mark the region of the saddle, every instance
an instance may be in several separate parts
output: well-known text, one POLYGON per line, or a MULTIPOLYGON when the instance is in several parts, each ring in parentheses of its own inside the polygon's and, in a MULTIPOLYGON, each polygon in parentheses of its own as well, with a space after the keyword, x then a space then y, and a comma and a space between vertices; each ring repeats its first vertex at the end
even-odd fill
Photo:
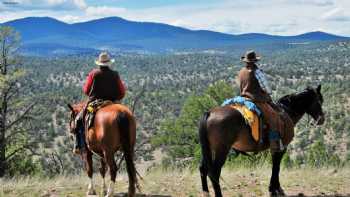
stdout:
POLYGON ((86 109, 85 122, 84 120, 85 124, 85 131, 88 131, 93 125, 95 116, 97 111, 102 108, 108 105, 114 104, 114 102, 108 100, 104 100, 98 99, 89 103, 86 109))
POLYGON ((255 103, 249 99, 241 96, 238 96, 233 98, 225 100, 222 106, 228 105, 232 108, 240 112, 251 129, 251 134, 254 140, 259 143, 263 143, 264 136, 268 136, 270 129, 269 124, 273 124, 270 122, 274 120, 274 124, 278 126, 279 133, 277 133, 282 140, 285 145, 289 144, 292 139, 294 135, 292 122, 286 113, 283 111, 278 112, 267 104, 255 103))
POLYGON ((250 126, 251 130, 251 134, 253 138, 256 142, 262 143, 262 128, 263 130, 262 121, 262 113, 258 107, 251 101, 244 97, 238 96, 233 98, 225 100, 222 106, 226 106, 227 105, 230 107, 239 111, 244 118, 246 122, 246 124, 250 126))

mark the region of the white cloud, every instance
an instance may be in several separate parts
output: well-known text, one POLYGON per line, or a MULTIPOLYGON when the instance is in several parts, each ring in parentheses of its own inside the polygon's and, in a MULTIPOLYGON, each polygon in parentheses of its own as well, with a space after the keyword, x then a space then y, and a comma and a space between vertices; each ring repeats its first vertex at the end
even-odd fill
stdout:
POLYGON ((323 19, 333 21, 350 21, 350 13, 349 11, 342 8, 337 7, 327 12, 320 17, 323 19))
POLYGON ((86 2, 84 1, 86 0, 74 0, 75 5, 79 8, 81 9, 85 9, 87 6, 86 2))
POLYGON ((91 7, 87 7, 85 11, 86 15, 90 17, 101 17, 112 16, 116 16, 121 15, 126 12, 126 9, 124 8, 115 7, 101 6, 89 6, 91 7))
POLYGON ((11 10, 21 11, 26 10, 56 10, 54 11, 61 10, 69 10, 82 9, 86 8, 86 4, 85 0, 12 0, 17 4, 12 4, 4 5, 2 9, 11 10))
POLYGON ((289 1, 287 2, 292 2, 294 4, 304 5, 306 4, 318 6, 330 6, 335 4, 336 0, 291 0, 293 1, 289 0, 284 0, 285 2, 289 1))

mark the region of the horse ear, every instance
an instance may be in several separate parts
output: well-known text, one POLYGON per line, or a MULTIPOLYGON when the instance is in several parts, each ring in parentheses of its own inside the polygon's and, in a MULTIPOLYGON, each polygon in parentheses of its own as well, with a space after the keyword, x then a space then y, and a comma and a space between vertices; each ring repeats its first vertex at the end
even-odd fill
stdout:
POLYGON ((322 92, 321 91, 321 85, 322 84, 318 85, 317 90, 318 93, 322 92))
POLYGON ((74 111, 74 108, 70 105, 72 104, 67 104, 67 107, 72 111, 74 111))

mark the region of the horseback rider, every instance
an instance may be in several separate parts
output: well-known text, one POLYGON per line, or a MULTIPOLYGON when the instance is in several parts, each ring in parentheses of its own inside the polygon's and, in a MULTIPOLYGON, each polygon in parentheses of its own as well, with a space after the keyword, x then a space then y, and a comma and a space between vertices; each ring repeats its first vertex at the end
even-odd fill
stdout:
POLYGON ((256 64, 261 58, 252 50, 247 51, 243 57, 241 57, 241 61, 245 63, 245 65, 239 72, 238 78, 240 86, 240 95, 247 98, 251 99, 259 108, 262 111, 264 120, 269 126, 269 131, 270 149, 275 152, 279 152, 284 150, 281 138, 281 132, 282 128, 281 123, 281 119, 276 117, 280 116, 279 115, 279 108, 273 102, 271 95, 272 92, 264 73, 256 64))
POLYGON ((87 77, 85 83, 83 87, 83 91, 85 95, 90 96, 87 103, 77 116, 75 120, 76 124, 75 140, 75 144, 73 152, 77 154, 81 154, 81 149, 83 145, 82 139, 84 135, 84 117, 86 113, 86 109, 89 103, 96 100, 101 100, 105 101, 108 100, 116 103, 121 101, 120 100, 124 98, 126 92, 126 88, 117 71, 112 70, 110 67, 114 61, 107 52, 102 52, 94 63, 99 67, 90 71, 87 77))

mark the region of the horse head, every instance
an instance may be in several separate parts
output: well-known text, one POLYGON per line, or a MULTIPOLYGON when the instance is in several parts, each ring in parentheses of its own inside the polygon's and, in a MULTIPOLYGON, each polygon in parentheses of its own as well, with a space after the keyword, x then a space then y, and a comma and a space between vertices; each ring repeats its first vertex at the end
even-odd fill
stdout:
POLYGON ((278 100, 278 103, 285 107, 290 115, 294 116, 298 121, 302 116, 305 113, 309 115, 315 120, 317 125, 321 125, 324 123, 325 119, 324 114, 322 108, 323 101, 323 97, 321 93, 321 85, 318 85, 317 88, 308 87, 304 90, 302 92, 289 95, 287 95, 278 100))
POLYGON ((67 106, 70 110, 71 111, 70 116, 69 125, 69 129, 70 133, 76 133, 76 123, 75 121, 76 117, 82 108, 82 104, 74 104, 76 105, 67 104, 67 106))
POLYGON ((321 93, 321 85, 317 85, 319 86, 316 88, 307 88, 307 91, 309 91, 312 99, 310 104, 306 109, 306 113, 310 115, 316 122, 317 125, 321 125, 324 123, 325 119, 325 117, 322 108, 323 100, 324 102, 323 97, 321 93))

